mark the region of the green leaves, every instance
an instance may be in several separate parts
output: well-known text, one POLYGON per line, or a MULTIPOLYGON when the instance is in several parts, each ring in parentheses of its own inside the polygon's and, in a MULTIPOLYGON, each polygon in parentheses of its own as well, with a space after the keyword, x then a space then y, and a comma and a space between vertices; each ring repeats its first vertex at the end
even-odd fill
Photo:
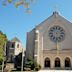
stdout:
POLYGON ((12 0, 8 0, 8 3, 12 3, 12 0))
POLYGON ((4 49, 0 48, 0 61, 3 60, 3 50, 4 49))
POLYGON ((29 4, 30 3, 26 2, 24 3, 24 7, 29 8, 29 4))
POLYGON ((22 4, 24 3, 21 1, 20 2, 16 2, 15 5, 17 7, 21 5, 22 4))
MULTIPOLYGON (((30 7, 30 6, 33 1, 34 0, 1 0, 0 2, 2 2, 2 5, 5 6, 10 4, 14 4, 16 8, 19 6, 23 6, 26 10, 31 8, 30 7)), ((32 12, 30 11, 29 11, 30 13, 32 12)), ((27 10, 26 12, 28 13, 27 10)))
POLYGON ((3 34, 0 30, 0 59, 1 61, 4 57, 4 46, 7 41, 7 38, 5 34, 3 34))

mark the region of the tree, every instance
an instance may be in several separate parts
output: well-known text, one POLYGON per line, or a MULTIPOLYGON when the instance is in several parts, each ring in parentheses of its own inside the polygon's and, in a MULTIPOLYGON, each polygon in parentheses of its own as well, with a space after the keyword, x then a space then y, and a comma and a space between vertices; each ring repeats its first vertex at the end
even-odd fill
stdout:
POLYGON ((34 68, 34 63, 33 59, 29 58, 28 58, 25 63, 25 67, 28 68, 30 68, 32 71, 34 68))
POLYGON ((4 50, 5 46, 5 45, 7 41, 7 37, 4 33, 3 35, 3 32, 0 31, 0 62, 2 62, 4 57, 4 52, 5 48, 4 50))
POLYGON ((31 13, 30 6, 30 4, 34 1, 32 0, 0 0, 1 3, 2 1, 2 5, 5 6, 9 4, 13 4, 12 3, 16 6, 14 7, 17 7, 21 5, 25 8, 26 8, 26 11, 30 13, 31 13))
POLYGON ((25 67, 28 71, 27 67, 28 68, 31 70, 39 71, 37 70, 41 69, 41 67, 35 60, 30 57, 28 58, 27 59, 25 63, 25 67))
MULTIPOLYGON (((41 69, 41 67, 35 60, 30 57, 25 60, 25 56, 24 58, 23 65, 24 70, 30 70, 28 71, 33 70, 39 71, 37 70, 41 69)), ((21 53, 15 57, 14 62, 15 67, 17 70, 21 70, 22 57, 22 53, 21 53)))

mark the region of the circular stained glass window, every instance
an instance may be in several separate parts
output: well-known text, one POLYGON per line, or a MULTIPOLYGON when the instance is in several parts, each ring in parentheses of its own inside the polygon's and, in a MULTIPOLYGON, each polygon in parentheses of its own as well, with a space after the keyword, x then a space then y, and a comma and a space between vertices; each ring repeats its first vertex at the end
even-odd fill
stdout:
POLYGON ((49 31, 49 35, 50 39, 54 42, 62 42, 60 41, 64 40, 65 36, 65 32, 63 28, 59 26, 54 26, 52 27, 51 27, 49 31))

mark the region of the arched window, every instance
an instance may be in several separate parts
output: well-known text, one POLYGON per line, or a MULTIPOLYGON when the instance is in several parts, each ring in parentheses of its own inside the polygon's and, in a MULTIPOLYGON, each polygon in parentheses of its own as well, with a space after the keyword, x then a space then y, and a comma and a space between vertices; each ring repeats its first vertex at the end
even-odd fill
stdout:
POLYGON ((17 44, 17 48, 19 48, 19 44, 17 44))
POLYGON ((44 62, 44 66, 46 67, 50 67, 50 59, 48 58, 46 58, 44 62))
POLYGON ((66 57, 68 58, 65 58, 65 67, 71 67, 71 65, 70 58, 66 57))
POLYGON ((60 63, 60 59, 57 57, 55 60, 55 67, 60 67, 61 66, 60 63))
POLYGON ((11 44, 11 48, 15 48, 15 42, 12 42, 11 44))

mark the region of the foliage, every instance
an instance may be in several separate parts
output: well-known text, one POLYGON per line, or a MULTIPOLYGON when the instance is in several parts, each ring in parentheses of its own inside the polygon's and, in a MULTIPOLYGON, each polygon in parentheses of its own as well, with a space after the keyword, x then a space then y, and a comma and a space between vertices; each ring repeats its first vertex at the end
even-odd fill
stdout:
POLYGON ((25 64, 25 68, 30 68, 32 70, 38 71, 41 67, 41 66, 37 64, 37 63, 34 59, 28 58, 25 64))
POLYGON ((38 65, 33 69, 36 71, 40 70, 42 68, 40 67, 42 66, 38 65))
POLYGON ((5 49, 6 48, 4 48, 7 41, 7 36, 0 31, 0 61, 1 63, 4 57, 4 55, 5 51, 4 53, 5 49))
POLYGON ((26 62, 25 63, 25 67, 27 68, 31 68, 32 71, 33 65, 34 63, 32 59, 28 58, 26 62))
POLYGON ((34 0, 0 0, 1 3, 2 1, 2 5, 5 6, 9 4, 14 4, 17 9, 18 6, 22 6, 21 5, 25 8, 26 8, 26 12, 27 12, 31 13, 30 6, 33 1, 34 0))
MULTIPOLYGON (((33 59, 30 57, 26 59, 26 60, 25 62, 25 57, 23 63, 24 70, 30 71, 31 70, 39 71, 37 70, 41 69, 41 66, 37 64, 37 62, 33 59)), ((19 55, 15 57, 15 61, 14 65, 15 63, 15 67, 17 70, 21 70, 21 66, 22 58, 22 53, 19 54, 19 55)))

